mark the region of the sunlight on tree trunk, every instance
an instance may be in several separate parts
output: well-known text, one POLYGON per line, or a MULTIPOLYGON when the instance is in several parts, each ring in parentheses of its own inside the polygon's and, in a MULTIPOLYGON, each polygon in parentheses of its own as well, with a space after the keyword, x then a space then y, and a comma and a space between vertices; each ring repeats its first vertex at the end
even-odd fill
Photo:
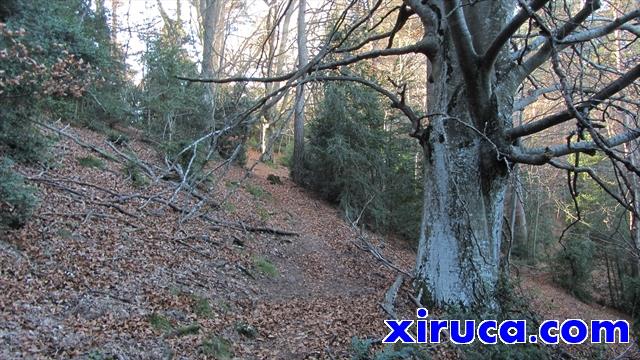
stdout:
MULTIPOLYGON (((427 103, 427 113, 432 115, 421 139, 424 155, 424 207, 419 239, 416 269, 416 289, 424 304, 430 306, 460 305, 465 307, 482 304, 496 306, 493 296, 500 276, 500 251, 501 247, 504 203, 509 171, 506 161, 499 158, 493 146, 478 134, 478 127, 498 127, 511 123, 512 110, 508 104, 513 104, 513 93, 507 90, 499 92, 487 85, 492 81, 481 78, 471 81, 469 75, 476 71, 467 62, 464 46, 486 47, 505 21, 508 8, 486 3, 470 9, 463 15, 461 10, 449 19, 449 30, 442 34, 434 34, 440 44, 436 53, 430 57, 427 103), (474 37, 475 43, 456 43, 456 39, 466 35, 454 33, 452 23, 460 16, 467 15, 471 33, 484 35, 474 37)), ((485 130, 490 134, 493 129, 485 130)))
MULTIPOLYGON (((202 76, 211 78, 217 75, 220 53, 220 49, 216 49, 216 45, 221 43, 218 38, 223 35, 218 31, 220 27, 221 14, 224 3, 220 0, 200 0, 199 7, 200 20, 202 31, 202 42, 203 46, 202 61, 202 76)), ((211 128, 215 130, 217 126, 215 121, 216 103, 218 83, 209 83, 207 87, 206 100, 210 107, 211 128)))
MULTIPOLYGON (((293 180, 297 182, 301 180, 304 163, 304 106, 305 102, 304 93, 304 84, 300 84, 296 88, 295 104, 294 123, 294 144, 293 157, 292 176, 293 180)), ((299 0, 297 27, 298 64, 299 69, 305 67, 308 63, 305 14, 306 10, 306 0, 299 0)))

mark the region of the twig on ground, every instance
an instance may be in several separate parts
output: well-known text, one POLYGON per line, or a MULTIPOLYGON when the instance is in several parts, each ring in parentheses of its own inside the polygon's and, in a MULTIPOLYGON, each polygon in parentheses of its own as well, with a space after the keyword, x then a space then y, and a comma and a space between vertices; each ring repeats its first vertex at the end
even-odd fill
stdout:
POLYGON ((356 240, 352 240, 355 246, 364 251, 370 252, 377 260, 381 261, 384 265, 405 275, 410 279, 414 279, 415 276, 404 270, 399 267, 387 259, 381 254, 379 249, 368 241, 365 237, 361 235, 357 238, 361 241, 359 244, 356 240))
POLYGON ((400 289, 404 281, 404 276, 401 274, 399 274, 394 281, 385 294, 383 302, 379 304, 384 311, 389 315, 391 319, 396 319, 398 318, 394 308, 395 308, 395 300, 400 289))

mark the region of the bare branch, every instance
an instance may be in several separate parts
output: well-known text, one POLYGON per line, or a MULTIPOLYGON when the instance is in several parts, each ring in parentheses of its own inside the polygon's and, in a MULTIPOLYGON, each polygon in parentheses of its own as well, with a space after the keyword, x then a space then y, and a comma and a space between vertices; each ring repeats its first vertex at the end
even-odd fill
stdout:
MULTIPOLYGON (((593 154, 597 151, 603 151, 602 147, 594 141, 581 141, 571 144, 564 144, 545 147, 531 148, 527 149, 512 145, 510 154, 507 155, 510 160, 519 163, 534 165, 542 165, 548 163, 554 158, 576 153, 582 153, 593 154)), ((640 137, 640 129, 634 129, 603 140, 610 147, 614 147, 636 139, 640 137)))
POLYGON ((404 26, 410 17, 416 13, 408 6, 402 6, 399 11, 397 19, 395 24, 393 28, 390 33, 387 48, 391 48, 393 44, 394 37, 404 26))
POLYGON ((452 37, 465 79, 471 84, 475 81, 478 64, 480 59, 474 47, 471 35, 459 1, 457 0, 452 0, 448 1, 444 1, 445 8, 448 14, 448 23, 451 30, 452 37))
POLYGON ((594 170, 588 167, 576 167, 570 164, 557 161, 558 160, 552 160, 548 162, 551 166, 576 173, 585 173, 589 175, 604 191, 617 201, 622 206, 629 211, 637 214, 635 209, 622 197, 609 189, 604 181, 598 177, 594 170))
POLYGON ((636 19, 640 16, 640 9, 638 9, 622 16, 612 21, 608 24, 597 28, 593 28, 567 37, 564 39, 558 41, 558 44, 570 44, 587 41, 610 34, 617 29, 621 28, 625 24, 630 21, 636 19))
POLYGON ((526 4, 526 8, 521 9, 514 17, 500 32, 496 37, 486 52, 482 57, 483 68, 487 70, 492 68, 497 58, 500 51, 510 38, 519 28, 524 22, 530 18, 530 13, 538 10, 544 6, 549 0, 532 0, 531 4, 526 4))
POLYGON ((273 77, 236 77, 221 79, 209 79, 178 76, 178 79, 194 82, 213 83, 252 82, 260 82, 264 83, 275 82, 281 82, 287 80, 293 80, 305 74, 310 74, 314 71, 329 70, 352 64, 363 60, 389 56, 409 54, 410 53, 424 53, 435 50, 435 44, 425 41, 420 41, 418 43, 399 48, 381 49, 371 51, 346 57, 340 60, 324 64, 318 64, 320 60, 326 56, 327 51, 320 53, 305 67, 297 71, 293 71, 285 75, 273 77))
POLYGON ((359 77, 342 75, 343 76, 315 76, 303 80, 303 82, 316 81, 346 81, 355 82, 367 86, 388 98, 391 102, 392 107, 400 110, 408 117, 412 124, 412 132, 410 136, 419 138, 421 135, 421 117, 418 116, 411 107, 406 104, 404 98, 399 98, 394 94, 373 82, 359 77))
POLYGON ((521 111, 525 109, 529 105, 535 102, 540 96, 557 91, 561 88, 556 84, 551 86, 536 89, 530 92, 527 96, 520 98, 515 101, 513 106, 515 111, 521 111))
MULTIPOLYGON (((552 39, 547 38, 541 48, 524 63, 513 70, 512 75, 514 82, 518 84, 532 72, 546 61, 548 60, 552 53, 553 43, 552 39)), ((555 33, 546 35, 546 36, 553 36, 555 41, 561 41, 572 32, 592 14, 600 8, 601 6, 600 0, 587 0, 584 6, 575 16, 570 19, 560 28, 553 32, 555 33)))
MULTIPOLYGON (((587 112, 595 107, 599 104, 633 83, 640 75, 640 63, 626 73, 595 94, 587 101, 576 106, 577 110, 582 113, 587 112)), ((574 118, 574 115, 568 110, 544 118, 543 119, 532 122, 507 130, 506 135, 511 140, 524 136, 533 134, 556 125, 563 123, 574 118)))

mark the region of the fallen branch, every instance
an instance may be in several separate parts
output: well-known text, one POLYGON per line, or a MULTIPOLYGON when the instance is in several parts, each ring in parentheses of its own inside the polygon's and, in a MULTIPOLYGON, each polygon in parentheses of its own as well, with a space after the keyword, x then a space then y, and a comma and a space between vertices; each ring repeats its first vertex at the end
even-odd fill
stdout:
POLYGON ((383 302, 379 304, 384 311, 390 316, 390 319, 398 319, 397 315, 394 309, 395 300, 397 296, 399 290, 402 285, 405 277, 401 274, 399 274, 394 281, 385 294, 383 302))
MULTIPOLYGON (((181 239, 177 238, 172 238, 172 240, 178 243, 187 247, 193 251, 194 252, 200 255, 209 259, 213 259, 213 257, 212 256, 201 251, 191 245, 187 243, 181 239)), ((191 238, 193 237, 188 237, 185 239, 191 238)))
POLYGON ((83 193, 65 186, 51 179, 37 178, 27 178, 27 180, 38 181, 53 187, 66 191, 75 195, 81 197, 89 199, 89 203, 92 204, 112 208, 123 214, 136 219, 141 219, 136 215, 131 213, 119 206, 113 203, 107 202, 103 202, 92 200, 91 197, 83 193))
POLYGON ((355 240, 352 240, 355 246, 364 251, 370 252, 377 260, 381 261, 384 265, 405 275, 410 279, 414 279, 415 276, 404 270, 399 267, 392 262, 385 258, 380 252, 377 247, 372 244, 363 237, 365 236, 359 236, 358 238, 362 244, 358 244, 355 240))
MULTIPOLYGON (((136 158, 129 156, 118 149, 110 142, 107 141, 107 145, 116 153, 120 156, 127 161, 135 164, 139 167, 143 169, 148 176, 152 178, 154 182, 159 178, 151 168, 151 167, 143 161, 136 157, 136 158)), ((159 176, 162 177, 163 175, 159 176)))
POLYGON ((212 221, 223 226, 230 227, 232 228, 249 232, 258 232, 269 233, 277 235, 288 236, 299 236, 300 234, 296 232, 286 230, 278 229, 267 227, 257 227, 248 225, 242 222, 236 222, 238 223, 224 221, 213 219, 205 215, 202 216, 207 220, 212 221))
POLYGON ((244 273, 248 276, 255 280, 256 280, 256 278, 248 269, 243 266, 239 264, 236 264, 236 266, 240 271, 244 273))
POLYGON ((31 120, 35 123, 40 126, 70 139, 76 143, 81 146, 89 149, 96 152, 105 158, 120 163, 120 162, 115 156, 100 148, 94 145, 85 142, 74 136, 63 131, 65 129, 59 129, 41 122, 31 120))

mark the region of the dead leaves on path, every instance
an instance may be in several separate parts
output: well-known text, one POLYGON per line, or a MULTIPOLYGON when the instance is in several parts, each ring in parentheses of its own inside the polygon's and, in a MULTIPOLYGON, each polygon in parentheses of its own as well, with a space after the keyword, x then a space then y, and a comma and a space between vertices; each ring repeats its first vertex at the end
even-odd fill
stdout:
MULTIPOLYGON (((101 155, 65 137, 53 147, 55 167, 44 172, 34 168, 19 168, 39 189, 41 204, 34 217, 25 228, 5 235, 0 244, 0 358, 65 358, 123 354, 133 358, 163 358, 169 354, 190 358, 216 356, 208 353, 217 338, 229 340, 234 356, 241 358, 287 358, 345 356, 352 336, 382 336, 384 316, 376 305, 393 275, 348 243, 353 234, 336 210, 316 200, 281 176, 284 184, 272 184, 260 175, 261 168, 246 182, 255 188, 240 186, 221 209, 205 208, 202 216, 181 222, 181 214, 175 208, 163 205, 172 195, 172 187, 160 182, 138 189, 127 179, 120 163, 102 158, 103 168, 82 166, 76 159, 101 155), (271 279, 256 269, 255 257, 263 257, 277 268, 279 275, 271 279), (240 333, 237 324, 246 324, 257 330, 254 339, 240 333), (154 327, 152 319, 166 319, 167 331, 154 327), (253 279, 239 270, 240 265, 255 275, 253 279)), ((130 141, 131 151, 148 164, 160 162, 154 152, 138 141, 130 141)), ((82 129, 68 129, 85 143, 106 148, 104 136, 82 129)), ((225 182, 239 181, 244 175, 242 169, 234 168, 220 184, 220 194, 226 191, 225 182)), ((179 193, 174 204, 184 208, 193 206, 198 200, 179 193)), ((410 265, 412 254, 405 249, 397 249, 393 257, 410 265)))

